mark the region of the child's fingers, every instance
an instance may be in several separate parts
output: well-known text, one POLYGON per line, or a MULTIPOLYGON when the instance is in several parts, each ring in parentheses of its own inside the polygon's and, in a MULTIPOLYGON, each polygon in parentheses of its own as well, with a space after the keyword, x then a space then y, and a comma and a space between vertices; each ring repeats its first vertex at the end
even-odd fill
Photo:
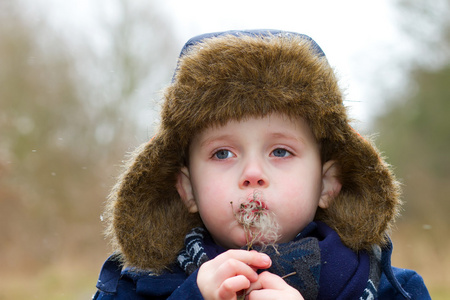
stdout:
POLYGON ((248 288, 251 283, 258 280, 258 275, 255 269, 271 267, 271 260, 267 255, 259 253, 255 251, 235 250, 230 250, 205 263, 201 266, 197 275, 197 284, 204 298, 211 299, 234 299, 238 291, 248 288))
POLYGON ((258 253, 257 251, 235 250, 228 250, 215 258, 223 262, 229 259, 235 259, 240 261, 244 263, 257 269, 265 269, 271 267, 271 260, 269 256, 263 253, 258 253))
POLYGON ((235 276, 242 275, 246 277, 249 281, 253 282, 257 280, 258 276, 255 270, 247 264, 239 260, 231 258, 227 260, 223 263, 216 269, 216 273, 217 277, 221 282, 227 279, 235 276))
POLYGON ((267 299, 303 299, 300 293, 295 289, 289 285, 280 277, 267 271, 260 274, 257 281, 251 284, 251 286, 248 290, 249 294, 249 300, 256 299, 264 300, 267 299))
POLYGON ((298 291, 284 291, 265 289, 263 290, 256 290, 252 291, 246 299, 251 300, 280 300, 278 299, 287 300, 304 300, 304 299, 298 291))
POLYGON ((267 271, 265 271, 259 275, 258 279, 251 288, 256 289, 280 289, 284 288, 287 286, 291 287, 282 279, 282 278, 274 274, 267 271))
POLYGON ((235 297, 237 292, 247 289, 250 285, 250 281, 243 275, 240 275, 226 279, 219 288, 218 293, 220 299, 231 299, 235 297))

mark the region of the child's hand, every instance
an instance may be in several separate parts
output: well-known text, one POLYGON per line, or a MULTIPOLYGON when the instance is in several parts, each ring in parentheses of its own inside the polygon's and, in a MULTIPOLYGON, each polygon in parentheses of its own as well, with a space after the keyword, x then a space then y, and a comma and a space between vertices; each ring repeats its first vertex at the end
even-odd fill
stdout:
POLYGON ((269 268, 271 264, 270 258, 265 254, 259 253, 255 251, 235 250, 228 250, 215 258, 203 264, 198 271, 197 284, 201 293, 205 299, 233 300, 237 299, 236 293, 242 290, 250 288, 251 283, 258 282, 258 275, 255 270, 269 268))
POLYGON ((259 275, 257 282, 252 283, 250 288, 247 292, 249 296, 245 299, 252 300, 267 300, 271 299, 296 300, 304 300, 299 291, 294 288, 286 283, 281 277, 272 273, 265 271, 259 275))

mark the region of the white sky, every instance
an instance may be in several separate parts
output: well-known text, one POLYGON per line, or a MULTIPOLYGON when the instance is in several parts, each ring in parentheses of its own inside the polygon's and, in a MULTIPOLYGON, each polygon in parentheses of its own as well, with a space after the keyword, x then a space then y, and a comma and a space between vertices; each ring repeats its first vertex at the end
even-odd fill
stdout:
MULTIPOLYGON (((336 70, 341 80, 341 85, 346 91, 347 105, 351 107, 350 112, 352 117, 361 121, 355 126, 364 128, 382 103, 377 98, 377 90, 374 86, 374 76, 382 74, 392 77, 392 82, 398 81, 401 77, 392 65, 387 65, 389 57, 402 55, 409 50, 406 42, 403 38, 395 22, 395 13, 390 0, 367 1, 355 0, 280 0, 276 1, 260 0, 232 0, 224 1, 202 0, 165 0, 156 2, 158 10, 165 12, 166 20, 174 25, 177 34, 174 38, 179 51, 184 43, 193 36, 201 33, 237 29, 249 29, 264 28, 288 30, 307 34, 315 40, 325 52, 330 63, 336 70)), ((38 0, 32 1, 21 0, 29 3, 28 10, 38 9, 51 17, 53 23, 60 28, 70 26, 78 30, 83 30, 97 26, 95 18, 99 12, 103 14, 114 14, 111 4, 112 0, 38 0)), ((145 1, 134 0, 143 4, 145 1)))

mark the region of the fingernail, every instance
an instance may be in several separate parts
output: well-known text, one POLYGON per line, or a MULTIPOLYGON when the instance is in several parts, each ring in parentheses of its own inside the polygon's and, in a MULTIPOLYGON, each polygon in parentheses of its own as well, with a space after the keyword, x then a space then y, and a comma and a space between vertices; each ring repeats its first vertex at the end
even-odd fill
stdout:
POLYGON ((261 255, 261 259, 265 264, 269 265, 271 264, 271 260, 270 257, 264 254, 261 255))

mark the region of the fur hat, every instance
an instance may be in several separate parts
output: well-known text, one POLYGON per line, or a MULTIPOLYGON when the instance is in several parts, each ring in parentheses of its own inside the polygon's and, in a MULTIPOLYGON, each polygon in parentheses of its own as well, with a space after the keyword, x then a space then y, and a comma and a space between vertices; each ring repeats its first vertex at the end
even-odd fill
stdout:
POLYGON ((287 32, 262 30, 258 31, 234 31, 204 35, 191 39, 182 50, 172 82, 165 91, 160 127, 152 140, 136 149, 109 197, 106 212, 108 224, 107 233, 111 239, 115 251, 119 253, 125 265, 159 271, 171 264, 183 246, 184 237, 194 227, 203 226, 199 215, 188 213, 175 188, 177 175, 186 162, 188 147, 193 135, 213 124, 222 125, 231 120, 240 120, 247 117, 259 117, 278 112, 293 118, 303 117, 308 123, 321 147, 322 161, 335 160, 339 166, 342 189, 329 208, 317 212, 316 219, 324 221, 339 234, 344 244, 356 251, 372 248, 374 244, 382 246, 386 243, 387 233, 399 209, 399 188, 389 168, 373 144, 359 135, 350 125, 342 95, 334 73, 319 46, 308 36, 287 32))

